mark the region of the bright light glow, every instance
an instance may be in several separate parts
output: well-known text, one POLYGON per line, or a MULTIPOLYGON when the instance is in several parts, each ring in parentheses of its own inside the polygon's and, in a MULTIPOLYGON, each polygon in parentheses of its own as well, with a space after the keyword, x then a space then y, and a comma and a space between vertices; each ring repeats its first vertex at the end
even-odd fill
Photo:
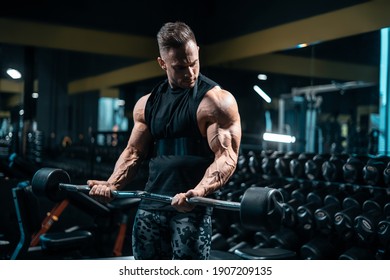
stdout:
POLYGON ((20 117, 21 116, 24 115, 24 110, 22 108, 19 112, 20 117))
POLYGON ((124 106, 125 104, 125 100, 119 99, 117 101, 117 106, 124 106))
POLYGON ((21 74, 18 70, 12 68, 8 68, 7 71, 6 71, 9 76, 13 79, 19 79, 23 76, 21 74))
POLYGON ((258 77, 259 80, 267 80, 267 75, 263 74, 259 74, 258 77))
POLYGON ((33 92, 35 93, 32 93, 32 98, 36 98, 35 99, 39 97, 39 94, 37 92, 33 92))
POLYGON ((271 103, 271 99, 261 88, 256 85, 253 88, 267 103, 271 103))
POLYGON ((382 28, 381 31, 381 36, 380 59, 380 66, 379 89, 380 102, 379 113, 380 114, 379 121, 379 128, 381 132, 379 138, 379 150, 385 154, 389 152, 389 135, 390 135, 388 119, 388 110, 389 106, 388 102, 389 88, 388 90, 389 84, 389 52, 390 40, 389 36, 390 30, 389 28, 382 28))
POLYGON ((295 143, 296 139, 294 136, 280 134, 268 133, 267 132, 263 134, 263 140, 267 141, 285 143, 295 143))
POLYGON ((298 44, 297 47, 298 48, 303 48, 308 46, 308 44, 306 43, 300 43, 302 44, 298 44))

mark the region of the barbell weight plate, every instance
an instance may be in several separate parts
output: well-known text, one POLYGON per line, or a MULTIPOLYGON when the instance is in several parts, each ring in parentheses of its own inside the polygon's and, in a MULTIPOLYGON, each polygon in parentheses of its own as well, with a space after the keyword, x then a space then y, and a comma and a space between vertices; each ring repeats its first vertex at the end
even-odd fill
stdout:
POLYGON ((58 187, 60 183, 70 183, 70 178, 67 172, 63 170, 59 169, 49 168, 40 168, 34 175, 31 182, 33 193, 39 196, 47 196, 51 200, 55 202, 60 202, 66 198, 66 192, 61 192, 58 187))
POLYGON ((252 186, 245 191, 241 200, 240 215, 241 224, 247 229, 256 231, 261 229, 265 226, 273 228, 279 227, 284 216, 283 203, 283 197, 280 191, 267 187, 258 187, 252 186))

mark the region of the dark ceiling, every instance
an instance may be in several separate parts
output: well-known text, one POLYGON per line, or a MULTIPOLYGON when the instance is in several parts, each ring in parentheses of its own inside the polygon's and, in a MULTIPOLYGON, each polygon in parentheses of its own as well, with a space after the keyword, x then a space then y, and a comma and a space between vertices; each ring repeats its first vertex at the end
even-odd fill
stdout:
POLYGON ((62 25, 95 29, 103 31, 124 33, 148 36, 154 37, 163 22, 181 20, 189 24, 196 33, 200 44, 209 44, 290 22, 336 10, 346 7, 366 2, 368 0, 321 0, 317 1, 305 0, 292 1, 286 0, 255 0, 238 2, 219 0, 198 0, 194 1, 172 0, 153 0, 135 1, 121 0, 99 1, 93 0, 73 1, 27 0, 14 0, 0 10, 0 16, 31 20, 62 25))
MULTIPOLYGON (((291 61, 291 56, 317 60, 321 67, 329 60, 341 69, 357 68, 356 74, 346 75, 348 70, 341 71, 324 70, 319 66, 318 77, 344 80, 359 79, 366 71, 375 72, 379 62, 379 29, 390 24, 390 18, 384 13, 389 6, 386 0, 322 0, 314 1, 264 0, 235 2, 218 0, 176 1, 123 1, 119 0, 103 1, 86 0, 82 1, 15 0, 0 9, 0 67, 4 68, 13 66, 23 68, 24 46, 34 46, 38 52, 50 50, 67 53, 71 70, 68 77, 70 94, 99 89, 92 87, 84 87, 84 84, 100 84, 104 87, 114 87, 138 82, 160 76, 152 60, 156 57, 155 35, 163 22, 180 20, 189 24, 195 32, 204 57, 202 66, 219 67, 247 71, 302 76, 314 75, 312 71, 303 70, 305 64, 313 64, 309 60, 291 61), (312 45, 308 48, 298 49, 294 48, 302 39, 312 45), (296 63, 295 70, 287 65, 296 63), (125 41, 128 46, 121 47, 125 41), (141 70, 144 74, 138 75, 141 70)), ((0 87, 0 95, 13 87, 2 86, 6 77, 2 68, 0 87)))

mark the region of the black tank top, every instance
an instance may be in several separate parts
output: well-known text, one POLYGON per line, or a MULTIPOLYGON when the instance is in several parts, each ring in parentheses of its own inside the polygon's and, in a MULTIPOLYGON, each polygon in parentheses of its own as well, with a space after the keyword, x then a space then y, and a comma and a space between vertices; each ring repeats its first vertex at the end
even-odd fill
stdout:
MULTIPOLYGON (((149 177, 146 185, 145 190, 149 192, 171 196, 181 192, 185 192, 189 189, 195 187, 200 181, 204 175, 205 171, 213 160, 214 155, 210 149, 206 138, 202 136, 199 130, 197 120, 197 110, 200 103, 206 93, 218 84, 200 74, 194 87, 189 89, 172 89, 169 84, 167 79, 155 87, 148 99, 145 109, 145 119, 151 133, 155 140, 154 153, 149 162, 149 177)), ((142 200, 139 208, 146 209, 173 210, 173 208, 165 203, 142 200)))

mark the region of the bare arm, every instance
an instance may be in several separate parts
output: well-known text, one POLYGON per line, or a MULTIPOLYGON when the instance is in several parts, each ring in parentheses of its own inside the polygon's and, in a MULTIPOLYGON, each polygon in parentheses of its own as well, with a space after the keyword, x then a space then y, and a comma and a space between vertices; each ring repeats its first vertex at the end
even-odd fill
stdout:
POLYGON ((234 172, 237 165, 238 155, 241 138, 241 130, 240 117, 237 104, 233 96, 228 92, 216 87, 207 93, 200 105, 198 111, 198 121, 200 130, 207 138, 209 145, 215 156, 214 160, 207 169, 201 181, 196 186, 185 193, 178 194, 174 197, 172 205, 176 207, 179 211, 186 211, 190 210, 194 207, 185 203, 186 198, 194 196, 205 196, 215 191, 221 187, 227 182, 234 172))
POLYGON ((134 120, 134 126, 126 147, 121 154, 116 162, 113 172, 107 181, 90 180, 86 183, 91 187, 90 195, 97 197, 104 201, 106 201, 110 199, 111 190, 118 190, 122 188, 134 178, 142 161, 147 154, 152 140, 152 137, 145 122, 144 115, 144 110, 147 99, 149 95, 146 95, 139 100, 135 105, 133 114, 134 120))
POLYGON ((237 104, 233 96, 226 91, 220 90, 214 94, 210 94, 210 98, 206 99, 202 107, 206 114, 205 119, 201 124, 206 126, 207 139, 210 147, 214 153, 215 157, 213 162, 206 171, 204 176, 194 190, 200 192, 202 196, 212 193, 224 185, 235 171, 237 163, 239 147, 241 139, 241 127, 237 104))

